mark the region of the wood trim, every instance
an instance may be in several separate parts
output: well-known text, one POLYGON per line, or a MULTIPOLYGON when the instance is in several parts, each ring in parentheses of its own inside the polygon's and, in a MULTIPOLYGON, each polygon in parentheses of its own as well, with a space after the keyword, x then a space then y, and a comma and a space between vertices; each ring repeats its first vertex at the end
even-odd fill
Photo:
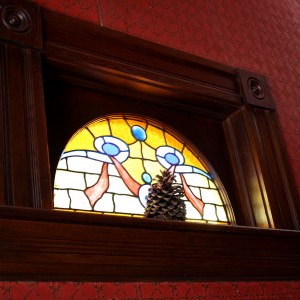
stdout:
POLYGON ((42 45, 41 25, 41 21, 40 10, 38 6, 26 0, 2 0, 0 4, 0 13, 1 35, 1 39, 16 43, 23 46, 31 48, 41 49, 42 45))
POLYGON ((1 51, 0 63, 1 67, 1 73, 0 78, 2 90, 0 102, 2 107, 1 116, 3 132, 0 137, 3 142, 2 152, 3 162, 0 169, 2 186, 0 203, 15 206, 42 207, 47 208, 51 200, 52 189, 49 169, 44 167, 49 164, 44 105, 43 84, 41 70, 41 19, 39 7, 27 1, 3 1, 0 7, 0 11, 2 26, 0 41, 1 51), (16 22, 9 26, 9 21, 16 18, 16 22))
MULTIPOLYGON (((2 88, 0 94, 0 142, 0 156, 3 162, 0 167, 0 277, 4 280, 160 280, 218 280, 299 279, 299 204, 276 122, 276 116, 265 79, 255 74, 225 66, 178 51, 42 9, 39 16, 39 8, 30 1, 5 0, 5 4, 25 9, 33 29, 17 34, 8 26, 0 37, 0 81, 2 88), (220 169, 228 169, 230 179, 227 183, 234 197, 237 224, 249 226, 217 226, 175 222, 169 222, 57 211, 52 210, 50 168, 55 168, 56 161, 49 160, 48 151, 50 144, 47 134, 54 122, 46 124, 45 101, 54 101, 44 96, 43 86, 54 79, 63 84, 82 88, 106 97, 112 102, 118 99, 133 99, 140 104, 152 104, 162 110, 172 107, 174 113, 184 112, 190 119, 198 117, 199 123, 207 125, 217 124, 214 128, 224 144, 220 169), (245 84, 247 78, 258 78, 268 96, 266 101, 251 99, 262 89, 245 84), (253 226, 269 227, 277 229, 260 229, 253 226), (264 212, 265 218, 261 218, 260 210, 264 212), (41 22, 42 17, 43 31, 39 30, 41 22)), ((0 16, 3 25, 4 13, 0 16)))
POLYGON ((224 226, 204 225, 182 222, 167 222, 148 219, 137 219, 99 215, 88 215, 84 213, 72 213, 59 211, 9 208, 0 209, 1 246, 0 251, 0 280, 38 280, 123 281, 135 281, 154 280, 158 281, 201 280, 298 280, 300 276, 299 271, 300 265, 299 244, 300 233, 293 231, 224 226))

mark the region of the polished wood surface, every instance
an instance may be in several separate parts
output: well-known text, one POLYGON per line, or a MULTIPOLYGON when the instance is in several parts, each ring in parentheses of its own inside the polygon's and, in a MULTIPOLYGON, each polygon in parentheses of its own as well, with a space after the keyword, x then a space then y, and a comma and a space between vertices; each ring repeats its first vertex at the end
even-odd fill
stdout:
POLYGON ((1 7, 2 11, 14 12, 11 16, 2 13, 1 25, 5 28, 0 37, 0 80, 2 88, 0 94, 0 155, 2 162, 0 166, 0 277, 5 280, 178 280, 216 280, 299 279, 299 202, 287 162, 285 150, 277 124, 276 113, 266 79, 259 75, 225 66, 165 47, 39 8, 30 1, 5 1, 1 7), (234 226, 219 226, 125 218, 81 213, 54 211, 52 193, 53 177, 60 154, 71 135, 88 121, 105 114, 122 112, 145 115, 165 123, 189 139, 206 157, 223 183, 232 204, 235 216, 234 226), (17 16, 25 20, 23 25, 18 20, 17 16), (26 16, 31 19, 26 24, 26 16))
POLYGON ((140 281, 151 280, 166 281, 189 280, 286 280, 299 279, 300 258, 299 247, 300 232, 295 231, 275 230, 243 227, 204 225, 177 221, 169 222, 157 220, 75 213, 48 210, 5 208, 0 211, 1 246, 0 251, 0 280, 45 280, 116 281, 140 281))

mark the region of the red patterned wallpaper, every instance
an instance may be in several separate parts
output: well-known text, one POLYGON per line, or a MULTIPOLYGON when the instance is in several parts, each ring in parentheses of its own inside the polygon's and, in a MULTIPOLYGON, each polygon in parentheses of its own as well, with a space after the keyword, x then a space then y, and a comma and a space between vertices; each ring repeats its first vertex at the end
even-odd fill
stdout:
MULTIPOLYGON (((50 9, 91 22, 181 50, 225 64, 250 70, 267 76, 278 110, 278 117, 299 193, 300 194, 300 107, 297 103, 300 99, 300 0, 152 0, 34 0, 39 4, 50 9)), ((0 283, 1 299, 194 299, 300 299, 300 282, 204 283, 182 283, 0 283)))
POLYGON ((225 64, 250 70, 267 76, 278 108, 278 117, 299 193, 300 196, 300 106, 296 104, 300 97, 300 0, 294 0, 162 0, 34 0, 39 4, 50 9, 120 31, 197 55, 225 64))
POLYGON ((300 282, 245 282, 233 283, 225 282, 203 283, 154 283, 146 282, 142 283, 138 282, 134 283, 77 283, 71 282, 61 283, 57 282, 47 283, 23 282, 2 282, 0 285, 0 296, 1 300, 18 300, 22 299, 31 300, 59 300, 100 300, 104 299, 119 300, 139 300, 137 299, 150 300, 193 300, 200 299, 204 300, 227 299, 243 300, 241 299, 254 300, 277 300, 281 299, 300 300, 300 282))

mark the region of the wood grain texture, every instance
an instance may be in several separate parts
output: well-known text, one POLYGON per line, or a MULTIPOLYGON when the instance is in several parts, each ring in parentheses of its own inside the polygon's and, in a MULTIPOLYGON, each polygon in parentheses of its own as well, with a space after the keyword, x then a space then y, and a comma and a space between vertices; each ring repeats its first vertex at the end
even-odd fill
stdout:
MULTIPOLYGON (((43 31, 38 38, 44 45, 43 50, 34 44, 8 36, 1 37, 0 65, 1 98, 0 157, 4 159, 0 169, 1 206, 0 211, 0 278, 8 280, 81 280, 85 281, 108 280, 218 280, 299 279, 299 231, 277 229, 299 229, 299 205, 280 138, 275 113, 269 103, 257 105, 249 100, 249 93, 241 80, 254 75, 231 68, 178 51, 51 12, 42 9, 43 31), (87 122, 102 115, 122 112, 143 115, 164 122, 189 139, 194 147, 201 150, 221 178, 234 210, 237 226, 217 226, 149 220, 47 210, 32 208, 52 208, 52 182, 49 174, 54 175, 59 155, 74 132, 87 122), (272 229, 253 228, 254 226, 276 228, 272 229)), ((33 23, 38 16, 27 11, 33 23)))
POLYGON ((0 10, 1 38, 18 44, 27 47, 39 49, 42 47, 41 24, 40 10, 39 6, 35 4, 30 1, 24 0, 2 0, 0 4, 0 10))
POLYGON ((270 279, 274 280, 287 279, 299 279, 300 256, 299 251, 299 232, 239 227, 203 225, 181 222, 169 222, 85 214, 45 210, 3 208, 0 213, 1 244, 0 249, 0 279, 13 280, 34 280, 133 281, 155 280, 159 281, 216 279, 231 280, 270 279))

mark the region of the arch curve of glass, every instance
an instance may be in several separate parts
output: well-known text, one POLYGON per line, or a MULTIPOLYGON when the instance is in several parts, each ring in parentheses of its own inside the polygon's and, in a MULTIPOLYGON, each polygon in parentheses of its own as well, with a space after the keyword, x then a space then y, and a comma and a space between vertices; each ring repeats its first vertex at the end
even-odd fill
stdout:
POLYGON ((174 173, 177 183, 181 184, 185 194, 184 198, 187 212, 187 221, 209 223, 234 224, 234 216, 230 203, 220 180, 204 157, 192 144, 169 127, 157 121, 144 117, 128 115, 109 115, 104 117, 98 118, 80 128, 72 137, 67 144, 60 158, 55 175, 54 186, 54 209, 79 210, 126 216, 142 217, 146 204, 148 191, 155 178, 162 170, 167 169, 174 173))

